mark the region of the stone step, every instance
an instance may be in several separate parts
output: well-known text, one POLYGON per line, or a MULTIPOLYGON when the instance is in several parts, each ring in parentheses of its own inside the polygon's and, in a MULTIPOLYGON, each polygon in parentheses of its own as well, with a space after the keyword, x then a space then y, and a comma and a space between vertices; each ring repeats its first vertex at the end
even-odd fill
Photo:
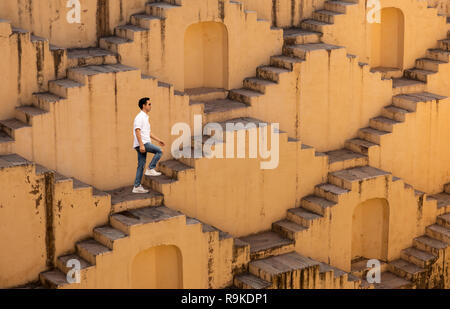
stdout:
POLYGON ((450 229, 444 227, 436 224, 429 226, 426 229, 426 235, 432 238, 434 238, 443 242, 447 244, 450 244, 450 229))
POLYGON ((186 89, 184 94, 188 95, 190 100, 198 102, 205 102, 214 100, 225 99, 228 97, 228 90, 227 90, 220 88, 201 87, 199 88, 194 88, 186 89))
POLYGON ((135 14, 131 16, 131 23, 136 26, 147 29, 150 29, 155 26, 161 23, 161 18, 155 16, 144 14, 135 14))
POLYGON ((268 231, 238 238, 242 241, 250 245, 250 256, 251 260, 266 258, 272 256, 279 255, 284 253, 289 252, 294 250, 294 242, 290 239, 285 238, 278 234, 272 231, 268 231))
POLYGON ((334 24, 336 15, 337 16, 344 15, 343 13, 335 11, 325 9, 321 10, 318 10, 313 12, 312 18, 317 21, 322 22, 324 22, 330 24, 334 24))
POLYGON ((328 174, 329 183, 344 189, 351 190, 358 190, 358 187, 362 182, 378 178, 384 178, 389 175, 391 175, 390 173, 379 169, 368 166, 362 166, 364 167, 359 167, 337 171, 328 174))
POLYGON ((419 69, 429 71, 438 72, 439 70, 439 66, 445 64, 449 63, 447 62, 446 62, 434 59, 425 58, 421 58, 416 60, 416 67, 419 69))
POLYGON ((441 215, 437 217, 437 224, 448 229, 450 229, 450 213, 446 213, 446 214, 441 215))
POLYGON ((441 252, 445 250, 449 245, 444 242, 441 241, 434 238, 429 237, 429 236, 424 235, 419 237, 418 237, 413 240, 413 246, 418 249, 424 251, 428 252, 436 256, 439 256, 441 252))
POLYGON ((284 56, 295 57, 305 60, 308 56, 308 54, 317 51, 331 51, 331 50, 343 48, 339 46, 322 43, 314 43, 310 44, 306 44, 288 45, 283 47, 283 54, 284 56))
MULTIPOLYGON (((300 225, 308 228, 313 224, 314 220, 317 220, 323 218, 323 216, 317 214, 317 213, 310 211, 305 208, 301 207, 296 207, 298 208, 293 208, 288 210, 287 213, 287 219, 300 225)), ((330 202, 326 200, 322 202, 330 202)), ((322 199, 318 197, 317 197, 317 199, 322 199)))
POLYGON ((291 71, 294 70, 294 66, 304 62, 304 60, 294 57, 292 57, 280 55, 281 56, 272 56, 270 59, 270 65, 273 66, 286 69, 291 71))
POLYGON ((440 49, 447 51, 450 51, 450 39, 439 40, 439 45, 440 49))
MULTIPOLYGON (((351 270, 350 274, 355 276, 360 279, 364 281, 367 281, 367 275, 369 271, 371 266, 367 267, 369 259, 365 258, 361 258, 356 261, 352 261, 351 266, 351 270)), ((388 267, 386 263, 382 261, 380 261, 380 271, 382 272, 387 271, 388 267)))
POLYGON ((428 199, 435 200, 437 201, 437 208, 439 209, 444 208, 445 210, 443 211, 450 211, 450 195, 445 193, 442 193, 438 194, 430 195, 429 194, 428 199))
POLYGON ((91 264, 96 266, 97 258, 98 257, 103 256, 111 253, 112 251, 107 247, 101 244, 94 239, 89 239, 84 241, 83 241, 76 244, 77 252, 80 256, 91 264))
POLYGON ((235 101, 250 105, 256 103, 256 101, 259 97, 263 95, 264 94, 248 89, 242 88, 240 89, 235 89, 230 91, 229 94, 229 99, 235 101))
POLYGON ((348 279, 348 273, 338 268, 332 266, 328 264, 320 262, 319 265, 319 274, 332 273, 334 279, 342 279, 343 283, 344 282, 348 279))
POLYGON ((67 255, 59 257, 56 262, 56 265, 59 270, 65 274, 66 274, 71 270, 75 268, 74 263, 79 263, 80 265, 80 271, 93 267, 94 266, 80 256, 76 254, 69 254, 71 255, 67 255))
POLYGON ((269 80, 256 77, 252 77, 254 78, 246 78, 243 83, 244 87, 251 90, 259 92, 265 94, 268 88, 277 85, 275 82, 269 80))
POLYGON ((326 154, 328 157, 329 171, 332 172, 344 169, 355 167, 368 165, 369 161, 367 156, 344 148, 342 149, 326 152, 326 154))
POLYGON ((403 76, 403 72, 402 70, 398 68, 384 67, 376 67, 369 70, 373 73, 381 73, 382 79, 386 79, 399 78, 403 76))
POLYGON ((409 79, 403 77, 401 78, 393 78, 393 94, 396 95, 400 94, 417 93, 426 91, 426 83, 417 80, 409 79))
POLYGON ((34 117, 43 115, 48 113, 48 112, 44 110, 34 106, 20 106, 22 107, 18 107, 15 109, 16 113, 15 112, 16 119, 28 125, 32 126, 34 117))
POLYGON ((438 72, 433 71, 425 70, 417 68, 412 68, 414 69, 408 69, 404 71, 404 75, 406 78, 421 81, 427 83, 430 76, 437 73, 438 72))
POLYGON ((301 207, 313 213, 322 217, 328 212, 328 209, 337 205, 339 199, 339 195, 347 193, 348 191, 341 188, 338 188, 333 185, 327 184, 322 184, 315 188, 317 195, 311 195, 304 197, 301 201, 301 207), (335 200, 331 200, 331 198, 335 200))
POLYGON ((137 41, 137 37, 142 37, 142 35, 144 35, 148 33, 149 29, 140 27, 132 24, 127 24, 125 25, 121 25, 116 27, 115 30, 115 35, 132 41, 137 41))
POLYGON ((249 104, 243 103, 235 100, 225 99, 223 100, 216 100, 205 102, 190 102, 190 104, 203 104, 204 108, 205 120, 207 123, 214 122, 220 122, 225 120, 239 117, 248 115, 249 104))
POLYGON ((139 72, 138 69, 128 66, 121 64, 111 64, 109 65, 103 65, 93 66, 95 65, 90 66, 71 68, 68 71, 68 77, 72 80, 77 82, 81 84, 86 84, 89 82, 89 78, 96 75, 110 74, 111 73, 115 74, 131 72, 139 72))
POLYGON ((401 251, 401 258, 404 260, 414 264, 422 268, 426 268, 433 264, 437 259, 438 257, 425 251, 412 247, 411 247, 401 251))
POLYGON ((117 213, 129 210, 143 207, 154 206, 161 206, 163 201, 163 195, 156 191, 146 188, 150 192, 146 194, 136 194, 132 192, 134 185, 130 186, 120 188, 106 192, 108 194, 111 196, 112 213, 117 213))
POLYGON ((146 12, 149 16, 150 15, 165 19, 166 18, 176 9, 181 7, 182 6, 166 3, 168 2, 155 2, 153 3, 147 3, 146 6, 146 12))
POLYGON ((381 273, 381 282, 379 283, 374 283, 375 289, 409 289, 414 288, 414 284, 410 281, 402 278, 392 273, 392 272, 387 271, 381 273))
POLYGON ((148 207, 130 210, 124 212, 111 215, 110 219, 110 223, 112 227, 119 230, 128 235, 130 235, 130 231, 131 227, 140 225, 145 224, 151 224, 166 220, 170 220, 179 217, 185 217, 184 215, 174 210, 168 208, 164 206, 160 206, 156 207, 148 207))
POLYGON ((427 92, 420 92, 418 93, 413 93, 407 94, 397 95, 393 97, 393 105, 397 107, 405 109, 414 113, 417 109, 417 103, 436 101, 442 100, 446 98, 446 97, 427 92))
POLYGON ((303 21, 302 21, 300 26, 303 30, 316 32, 323 33, 325 32, 325 28, 333 25, 334 24, 330 23, 319 21, 312 19, 307 19, 303 21))
POLYGON ((116 54, 108 50, 103 49, 99 48, 76 48, 72 49, 68 49, 67 54, 67 67, 69 68, 81 66, 94 65, 115 64, 118 62, 118 58, 116 54))
POLYGON ((324 7, 326 10, 338 12, 343 13, 347 13, 348 9, 352 6, 356 4, 355 3, 343 1, 336 1, 332 0, 334 1, 326 1, 324 5, 324 7))
POLYGON ((148 176, 144 175, 142 184, 147 187, 151 188, 151 189, 161 193, 163 192, 163 187, 167 185, 170 185, 176 182, 177 182, 177 180, 171 177, 167 176, 163 174, 164 175, 158 176, 148 176))
POLYGON ((287 28, 289 29, 284 29, 284 34, 283 32, 284 40, 285 44, 290 45, 303 44, 314 43, 318 43, 320 42, 320 38, 322 34, 318 32, 308 31, 298 28, 287 28))
POLYGON ((77 95, 76 94, 84 85, 73 80, 69 79, 61 79, 59 80, 50 81, 49 84, 49 91, 54 94, 60 97, 65 98, 72 98, 77 95))
POLYGON ((399 122, 405 122, 407 114, 411 113, 410 111, 393 105, 392 105, 385 107, 382 111, 382 116, 393 120, 399 122))
POLYGON ((345 142, 345 148, 358 153, 368 156, 372 148, 375 148, 380 146, 376 144, 366 140, 358 138, 355 139, 352 139, 345 142))
POLYGON ((395 125, 401 122, 386 117, 381 116, 370 119, 369 126, 374 129, 381 131, 389 132, 392 133, 395 125))
POLYGON ((24 166, 32 167, 33 163, 27 160, 19 155, 15 154, 7 154, 3 155, 0 155, 0 167, 4 168, 8 168, 20 166, 24 166))
POLYGON ((381 143, 382 138, 390 133, 390 132, 378 130, 370 127, 366 127, 368 128, 363 128, 358 131, 358 137, 360 138, 368 141, 375 144, 380 145, 381 143))
POLYGON ((309 197, 304 203, 302 202, 301 206, 318 214, 323 216, 326 214, 327 208, 331 207, 338 203, 339 203, 340 198, 349 192, 349 190, 345 189, 329 183, 325 183, 315 187, 315 195, 323 198, 336 204, 323 203, 323 200, 316 201, 322 203, 320 204, 316 203, 312 204, 307 203, 310 199, 309 197))
POLYGON ((450 51, 448 51, 440 49, 428 49, 427 52, 426 57, 430 59, 446 62, 449 62, 450 60, 450 51))
POLYGON ((2 131, 7 134, 10 138, 15 139, 15 133, 16 131, 22 129, 29 128, 31 127, 27 124, 17 119, 9 119, 7 120, 1 120, 0 123, 0 131, 2 131))
POLYGON ((426 271, 425 269, 418 266, 403 259, 398 259, 393 261, 388 264, 388 270, 394 274, 400 277, 410 281, 416 281, 420 279, 425 273, 426 271))
POLYGON ((254 275, 249 273, 244 273, 246 274, 241 274, 234 277, 234 286, 240 289, 266 289, 271 287, 272 283, 262 279, 254 275))
POLYGON ((171 178, 178 180, 190 171, 191 172, 195 170, 192 167, 185 164, 177 160, 169 160, 167 161, 161 162, 159 166, 159 169, 162 173, 171 178))
POLYGON ((49 92, 44 92, 46 93, 34 93, 33 96, 33 105, 45 111, 50 111, 53 104, 55 104, 65 100, 65 99, 59 96, 49 92))
POLYGON ((117 240, 122 239, 127 237, 128 235, 119 230, 107 225, 108 226, 98 227, 94 229, 94 239, 101 244, 112 250, 113 248, 114 250, 114 244, 117 240))
POLYGON ((0 155, 6 155, 12 153, 13 149, 14 139, 12 138, 5 132, 0 129, 0 155))
POLYGON ((281 289, 285 289, 314 288, 314 282, 319 270, 319 262, 303 256, 295 252, 293 252, 251 262, 249 264, 249 272, 254 275, 268 282, 272 282, 272 288, 281 289))
POLYGON ((62 288, 71 284, 67 281, 66 274, 65 274, 59 270, 55 269, 53 270, 41 273, 39 276, 40 281, 43 286, 47 288, 56 289, 62 288))
POLYGON ((272 230, 277 233, 284 237, 295 241, 299 233, 307 229, 309 229, 308 228, 302 225, 296 223, 292 221, 285 219, 273 223, 272 226, 272 230))
POLYGON ((271 81, 277 83, 279 83, 282 74, 285 74, 290 72, 289 70, 273 66, 261 66, 257 68, 257 77, 263 79, 271 81))
POLYGON ((120 37, 118 36, 109 36, 111 37, 106 37, 100 38, 99 45, 101 48, 112 51, 113 52, 119 53, 120 49, 125 46, 131 44, 133 41, 129 39, 120 37))

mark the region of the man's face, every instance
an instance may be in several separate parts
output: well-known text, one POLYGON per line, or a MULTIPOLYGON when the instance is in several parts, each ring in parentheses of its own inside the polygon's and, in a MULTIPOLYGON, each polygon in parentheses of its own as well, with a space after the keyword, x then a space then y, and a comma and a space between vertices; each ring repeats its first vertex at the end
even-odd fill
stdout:
POLYGON ((143 106, 143 110, 147 113, 151 111, 152 103, 150 101, 146 101, 148 102, 143 106))

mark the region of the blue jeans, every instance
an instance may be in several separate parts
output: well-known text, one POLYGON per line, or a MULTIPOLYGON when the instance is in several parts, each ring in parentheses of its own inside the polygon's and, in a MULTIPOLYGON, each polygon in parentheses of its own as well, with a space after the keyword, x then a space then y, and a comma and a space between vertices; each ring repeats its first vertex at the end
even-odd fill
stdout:
POLYGON ((134 185, 135 187, 139 187, 140 186, 144 171, 144 167, 146 163, 147 153, 149 152, 155 154, 149 166, 149 169, 154 169, 161 158, 163 153, 162 154, 162 150, 158 147, 150 143, 147 143, 143 146, 145 146, 146 151, 145 153, 141 153, 139 149, 139 146, 135 148, 138 154, 138 164, 135 183, 134 185))

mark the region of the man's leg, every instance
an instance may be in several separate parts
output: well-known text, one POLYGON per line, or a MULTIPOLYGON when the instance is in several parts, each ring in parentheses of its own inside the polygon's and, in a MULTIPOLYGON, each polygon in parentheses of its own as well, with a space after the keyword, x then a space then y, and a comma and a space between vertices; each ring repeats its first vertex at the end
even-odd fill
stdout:
POLYGON ((161 149, 157 146, 150 143, 146 143, 148 144, 145 144, 146 151, 154 154, 154 156, 149 166, 150 171, 151 170, 156 168, 157 164, 161 158, 163 153, 161 149))
POLYGON ((141 184, 142 179, 146 162, 147 153, 142 153, 139 151, 139 147, 135 150, 137 150, 138 160, 138 164, 135 182, 134 186, 135 188, 140 186, 141 184))

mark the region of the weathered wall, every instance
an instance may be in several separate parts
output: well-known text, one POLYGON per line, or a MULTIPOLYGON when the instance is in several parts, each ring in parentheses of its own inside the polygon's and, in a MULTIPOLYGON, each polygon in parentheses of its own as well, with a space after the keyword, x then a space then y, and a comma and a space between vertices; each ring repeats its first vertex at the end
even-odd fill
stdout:
POLYGON ((292 27, 299 26, 302 20, 311 17, 313 12, 323 8, 325 0, 243 0, 242 3, 244 3, 246 9, 255 11, 258 13, 258 17, 271 21, 274 26, 281 27, 292 27))
POLYGON ((113 33, 114 27, 127 22, 130 15, 135 13, 142 12, 147 0, 79 0, 81 11, 81 23, 68 23, 67 15, 73 16, 71 11, 73 7, 67 8, 68 0, 57 0, 43 1, 35 0, 27 1, 3 0, 0 4, 0 18, 4 18, 12 21, 14 25, 32 32, 36 35, 48 38, 52 44, 62 47, 81 47, 94 46, 98 44, 98 38, 102 36, 107 36, 113 33))
POLYGON ((2 236, 0 240, 1 249, 0 262, 0 287, 11 287, 26 283, 30 281, 35 281, 39 274, 46 269, 49 256, 50 249, 47 245, 46 233, 48 216, 46 205, 45 178, 41 176, 37 176, 34 172, 34 165, 25 163, 12 167, 2 159, 0 159, 0 178, 1 182, 0 191, 0 231, 2 236))
POLYGON ((13 30, 10 23, 4 20, 0 20, 0 48, 1 52, 0 63, 0 68, 3 73, 0 78, 0 91, 2 98, 0 110, 0 119, 12 118, 15 113, 15 107, 23 105, 30 105, 32 98, 32 93, 36 92, 48 90, 48 81, 53 79, 57 76, 61 76, 61 63, 58 58, 59 51, 51 51, 47 40, 31 36, 29 32, 25 32, 18 30, 13 30))

